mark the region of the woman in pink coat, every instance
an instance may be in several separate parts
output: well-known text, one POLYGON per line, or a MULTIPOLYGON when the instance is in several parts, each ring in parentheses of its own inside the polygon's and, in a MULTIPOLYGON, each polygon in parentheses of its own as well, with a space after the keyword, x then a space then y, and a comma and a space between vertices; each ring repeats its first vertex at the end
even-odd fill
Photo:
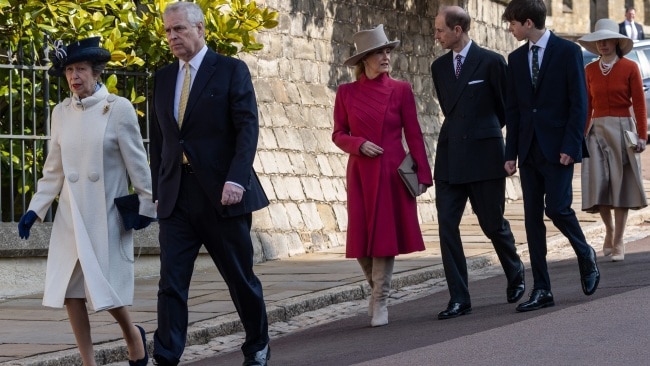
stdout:
POLYGON ((353 36, 357 53, 345 61, 344 65, 355 66, 356 81, 338 87, 334 111, 334 128, 332 137, 335 144, 349 155, 347 170, 348 222, 346 257, 357 259, 372 290, 368 312, 372 315, 371 326, 381 326, 388 323, 387 302, 395 255, 424 250, 424 243, 418 221, 416 199, 409 192, 398 173, 398 167, 406 155, 402 140, 403 133, 409 150, 417 166, 418 190, 421 195, 432 183, 432 177, 417 116, 414 96, 409 83, 392 79, 389 75, 391 52, 400 42, 387 40, 382 24, 373 29, 361 31, 353 36))

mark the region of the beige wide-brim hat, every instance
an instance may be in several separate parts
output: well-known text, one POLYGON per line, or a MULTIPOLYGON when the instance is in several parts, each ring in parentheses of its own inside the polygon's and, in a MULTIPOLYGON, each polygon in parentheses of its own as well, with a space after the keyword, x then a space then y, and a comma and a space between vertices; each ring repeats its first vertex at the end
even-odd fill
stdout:
POLYGON ((599 19, 595 25, 595 31, 578 39, 578 43, 580 44, 591 53, 598 55, 600 54, 597 47, 596 42, 601 40, 612 39, 618 39, 619 45, 624 55, 630 52, 633 47, 633 41, 628 37, 619 33, 619 27, 617 23, 610 19, 599 19))
POLYGON ((384 31, 383 24, 379 24, 378 26, 372 29, 359 31, 353 35, 353 39, 357 51, 358 52, 345 61, 343 65, 354 66, 368 53, 379 49, 388 48, 394 48, 398 46, 400 42, 399 40, 389 41, 384 31))

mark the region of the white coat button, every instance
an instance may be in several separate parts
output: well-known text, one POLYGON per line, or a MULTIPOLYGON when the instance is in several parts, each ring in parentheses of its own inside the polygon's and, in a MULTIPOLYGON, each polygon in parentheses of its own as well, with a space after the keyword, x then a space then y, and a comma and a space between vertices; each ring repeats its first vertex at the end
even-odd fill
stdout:
POLYGON ((99 181, 99 174, 96 172, 93 172, 89 173, 88 178, 91 180, 89 181, 96 182, 98 179, 99 181))
POLYGON ((78 173, 74 172, 67 175, 69 181, 73 183, 78 181, 79 177, 78 173))

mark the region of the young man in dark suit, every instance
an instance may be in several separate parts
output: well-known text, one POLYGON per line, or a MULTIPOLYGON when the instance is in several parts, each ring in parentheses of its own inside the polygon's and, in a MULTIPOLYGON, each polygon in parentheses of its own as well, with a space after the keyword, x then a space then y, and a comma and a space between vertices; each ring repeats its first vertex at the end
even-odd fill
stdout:
POLYGON ((587 102, 583 64, 580 48, 575 43, 559 38, 545 28, 546 8, 543 0, 512 0, 504 11, 503 20, 509 22, 509 30, 518 41, 528 41, 508 56, 506 111, 506 161, 504 167, 508 174, 515 174, 517 158, 519 163, 524 204, 526 230, 534 284, 529 300, 518 305, 517 311, 531 311, 554 305, 546 259, 547 248, 544 212, 553 223, 568 239, 577 255, 583 292, 589 296, 596 291, 600 277, 594 250, 587 242, 572 207, 572 181, 575 163, 581 161, 587 102))
POLYGON ((443 48, 451 50, 432 63, 431 69, 435 90, 445 118, 440 133, 437 146, 434 172, 441 252, 450 295, 450 300, 447 309, 438 314, 438 319, 449 319, 471 312, 467 267, 459 229, 460 223, 468 198, 479 221, 482 231, 492 242, 507 277, 506 300, 511 303, 518 301, 525 293, 524 267, 516 251, 514 238, 508 222, 504 217, 506 173, 502 169, 504 158, 504 145, 502 128, 505 124, 505 111, 504 106, 506 65, 503 56, 480 47, 470 39, 468 34, 471 20, 465 10, 457 6, 442 7, 435 19, 435 37, 443 48))
POLYGON ((161 267, 158 297, 158 327, 154 336, 154 359, 157 365, 177 365, 183 352, 186 340, 188 320, 188 293, 195 260, 203 244, 207 249, 228 287, 246 333, 246 338, 242 348, 245 357, 244 365, 266 365, 270 355, 267 317, 261 284, 253 270, 253 248, 250 234, 253 211, 269 204, 252 167, 256 152, 259 126, 255 94, 247 66, 240 60, 219 55, 205 45, 204 15, 200 7, 193 2, 177 2, 167 6, 163 15, 164 26, 170 48, 178 60, 158 71, 154 78, 153 113, 151 124, 151 167, 154 199, 157 203, 160 232, 161 267))
POLYGON ((626 19, 623 22, 619 23, 619 33, 628 37, 633 40, 641 40, 645 39, 643 27, 635 21, 635 8, 631 6, 626 7, 625 16, 626 19))

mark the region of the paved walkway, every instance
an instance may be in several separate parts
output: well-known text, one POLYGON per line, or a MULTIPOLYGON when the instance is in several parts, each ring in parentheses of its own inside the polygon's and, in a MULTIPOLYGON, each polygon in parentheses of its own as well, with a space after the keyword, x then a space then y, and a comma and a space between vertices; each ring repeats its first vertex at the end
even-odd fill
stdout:
MULTIPOLYGON (((263 284, 270 323, 283 322, 303 313, 338 303, 366 298, 368 288, 356 261, 344 259, 344 247, 256 265, 255 269, 263 284)), ((41 304, 41 294, 0 301, 0 365, 75 365, 80 363, 65 309, 44 308, 41 304)), ((238 319, 224 283, 216 269, 194 273, 191 287, 188 341, 192 345, 206 343, 212 338, 241 332, 238 319)), ((444 278, 437 236, 437 224, 422 225, 426 247, 425 251, 397 257, 392 287, 400 288, 425 282, 434 278, 444 278)), ((107 312, 90 314, 98 364, 104 365, 126 360, 126 352, 120 329, 107 312)), ((464 215, 461 231, 469 267, 474 270, 498 263, 491 245, 483 235, 473 214, 464 215)), ((136 278, 135 303, 130 310, 133 320, 147 331, 150 348, 152 335, 156 327, 157 277, 136 278)), ((527 262, 522 200, 506 205, 506 216, 509 220, 522 258, 527 262)), ((574 207, 588 239, 602 234, 603 228, 597 215, 586 214, 580 211, 580 182, 578 178, 574 182, 574 207)), ((564 238, 549 221, 547 225, 550 251, 568 245, 564 238)), ((636 225, 650 218, 650 208, 630 212, 628 224, 636 225)), ((593 246, 599 251, 601 242, 592 242, 593 246)), ((650 195, 650 182, 646 182, 646 191, 650 195)))

